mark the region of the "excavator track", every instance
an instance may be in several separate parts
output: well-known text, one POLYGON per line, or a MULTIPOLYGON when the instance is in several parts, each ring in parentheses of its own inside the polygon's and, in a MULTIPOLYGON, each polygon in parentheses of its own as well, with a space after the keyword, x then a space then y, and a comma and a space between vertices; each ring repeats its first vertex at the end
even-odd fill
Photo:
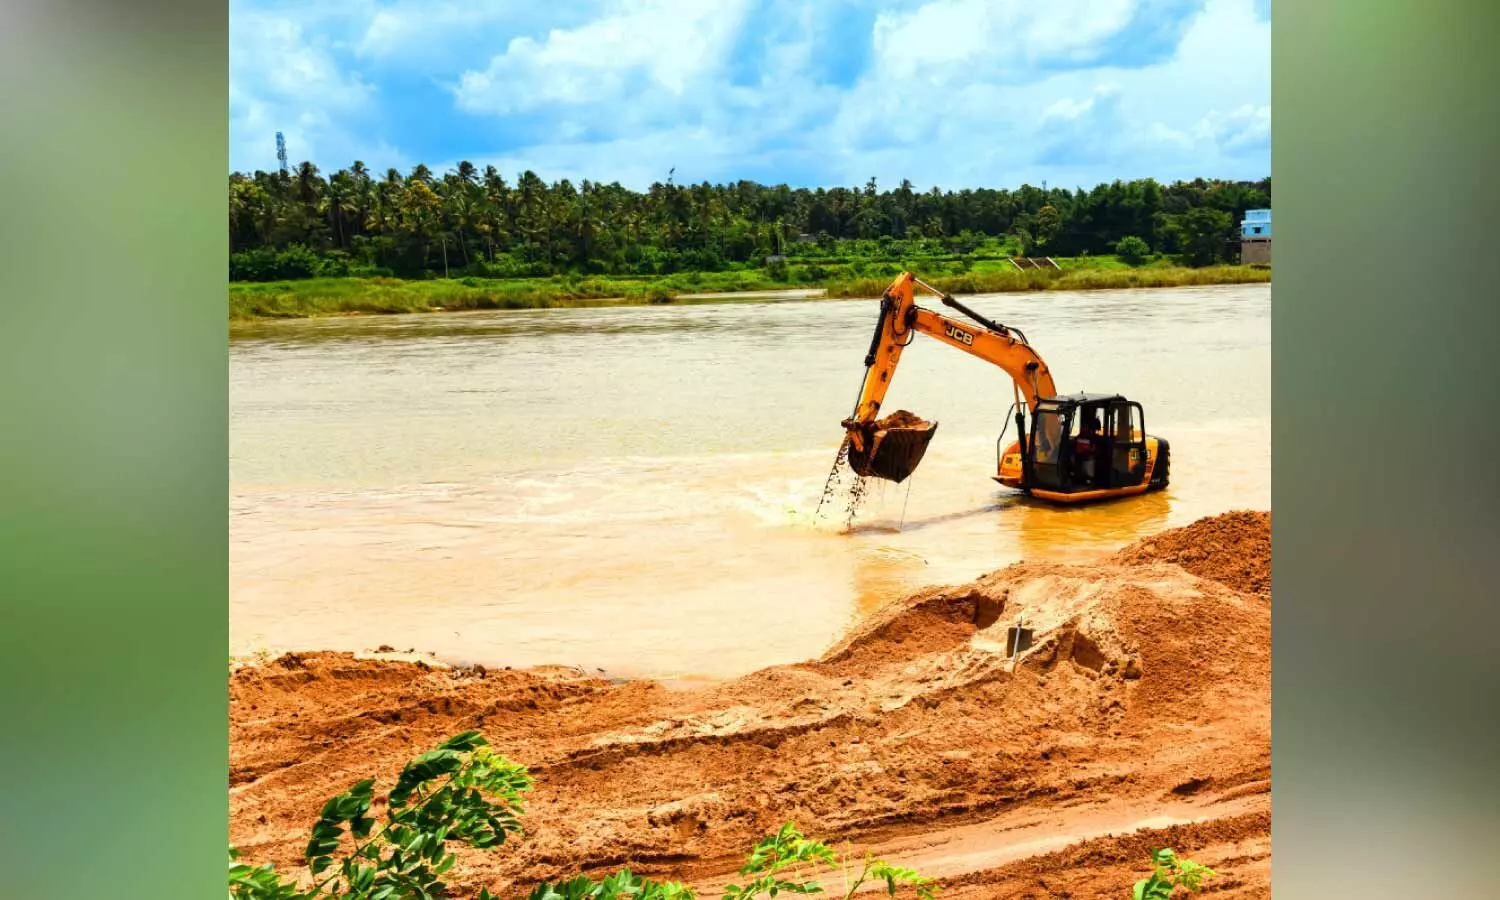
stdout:
POLYGON ((1157 438, 1159 458, 1153 468, 1150 489, 1154 491, 1165 489, 1170 483, 1170 467, 1171 459, 1169 443, 1165 439, 1157 438))

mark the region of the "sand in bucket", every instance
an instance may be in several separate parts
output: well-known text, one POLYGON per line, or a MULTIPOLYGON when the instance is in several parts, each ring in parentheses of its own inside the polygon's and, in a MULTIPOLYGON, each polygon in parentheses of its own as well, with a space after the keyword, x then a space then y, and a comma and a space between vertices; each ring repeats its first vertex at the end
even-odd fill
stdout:
POLYGON ((859 476, 876 477, 899 483, 905 481, 915 470, 923 457, 937 426, 908 411, 899 410, 873 423, 867 434, 864 453, 851 448, 849 454, 850 465, 859 476))

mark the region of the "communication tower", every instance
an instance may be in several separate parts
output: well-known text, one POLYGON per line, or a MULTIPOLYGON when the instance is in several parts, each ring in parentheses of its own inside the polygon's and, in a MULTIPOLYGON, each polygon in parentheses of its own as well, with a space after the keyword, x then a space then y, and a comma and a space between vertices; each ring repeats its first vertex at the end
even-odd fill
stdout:
POLYGON ((287 175, 289 171, 287 152, 283 133, 278 131, 276 134, 277 156, 282 174, 287 175))

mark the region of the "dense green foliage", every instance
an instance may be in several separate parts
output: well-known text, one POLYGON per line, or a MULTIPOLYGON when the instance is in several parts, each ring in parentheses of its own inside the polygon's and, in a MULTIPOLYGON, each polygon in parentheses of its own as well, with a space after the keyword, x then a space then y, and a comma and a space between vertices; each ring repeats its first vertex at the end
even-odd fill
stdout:
MULTIPOLYGON (((389 793, 385 823, 377 830, 371 813, 375 782, 366 779, 325 802, 306 849, 306 878, 283 876, 270 865, 255 866, 239 861, 236 849, 229 848, 228 900, 436 900, 450 895, 441 877, 458 859, 449 846, 456 844, 478 849, 494 848, 521 831, 522 795, 532 786, 527 770, 491 750, 480 733, 472 731, 454 736, 406 765, 389 793)), ((723 896, 732 900, 775 897, 780 894, 820 894, 826 891, 815 876, 820 871, 840 871, 844 874, 846 900, 867 883, 883 883, 891 897, 903 886, 911 886, 920 900, 932 900, 938 889, 931 879, 867 855, 857 862, 839 858, 829 846, 807 838, 790 823, 754 846, 739 874, 752 877, 746 884, 725 886, 723 896)), ((597 882, 585 876, 539 885, 528 895, 531 900, 690 900, 695 893, 681 883, 649 881, 624 869, 597 882)), ((480 889, 477 900, 497 900, 488 889, 480 889)))
POLYGON ((233 173, 229 179, 229 234, 232 281, 270 281, 313 277, 466 275, 495 278, 536 278, 559 274, 660 276, 679 272, 754 269, 783 282, 797 266, 810 271, 859 262, 973 261, 1013 254, 1063 256, 1110 254, 1122 238, 1133 235, 1163 254, 1187 254, 1196 266, 1221 261, 1245 209, 1270 206, 1270 182, 1196 181, 1162 185, 1150 180, 1111 183, 1088 190, 1049 189, 917 191, 909 181, 881 192, 872 178, 863 188, 797 189, 742 181, 726 185, 657 183, 644 192, 590 181, 546 183, 528 170, 512 185, 491 166, 482 171, 466 161, 440 177, 424 166, 377 175, 358 162, 327 177, 306 161, 289 173, 233 173))
POLYGON ((1170 900, 1176 888, 1181 887, 1191 893, 1199 891, 1203 880, 1216 874, 1212 869, 1192 861, 1179 858, 1171 848, 1164 848, 1155 852, 1152 859, 1154 870, 1151 876, 1136 882, 1133 888, 1133 900, 1170 900))
MULTIPOLYGON (((877 298, 902 267, 893 263, 862 266, 863 276, 854 275, 852 266, 830 267, 824 281, 811 281, 803 267, 795 267, 782 282, 757 269, 708 273, 693 272, 654 277, 620 276, 556 276, 545 279, 491 279, 467 277, 459 279, 405 280, 393 278, 321 278, 229 285, 229 317, 238 320, 354 314, 414 313, 441 310, 518 309, 653 303, 694 303, 693 293, 766 291, 796 286, 818 286, 828 298, 877 298)), ((1003 260, 991 268, 979 263, 966 272, 959 266, 932 264, 919 269, 925 282, 955 294, 1047 290, 1089 290, 1269 282, 1270 269, 1242 266, 1178 267, 1162 262, 1132 268, 1108 256, 1061 260, 1062 271, 1045 268, 1019 271, 1003 260)), ((700 302, 723 302, 726 298, 716 297, 700 302)))
POLYGON ((295 880, 282 878, 270 865, 255 867, 238 861, 231 848, 228 874, 229 894, 232 900, 311 900, 315 898, 361 898, 365 900, 441 897, 446 892, 441 877, 457 860, 449 845, 458 844, 480 849, 500 846, 510 834, 519 833, 523 793, 532 785, 526 770, 492 751, 477 731, 458 734, 408 763, 389 793, 384 825, 376 830, 376 820, 369 815, 374 799, 374 780, 363 780, 325 803, 306 847, 305 858, 312 885, 303 889, 295 880))
POLYGON ((1140 265, 1148 259, 1151 251, 1145 241, 1135 235, 1128 235, 1118 241, 1115 248, 1118 258, 1127 265, 1136 266, 1140 265))

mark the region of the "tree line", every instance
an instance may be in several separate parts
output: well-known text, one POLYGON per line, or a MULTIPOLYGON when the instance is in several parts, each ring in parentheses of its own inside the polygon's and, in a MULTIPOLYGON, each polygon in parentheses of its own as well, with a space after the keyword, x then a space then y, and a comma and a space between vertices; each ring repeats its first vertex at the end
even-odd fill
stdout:
POLYGON ((314 164, 305 161, 289 172, 232 173, 229 177, 229 239, 231 280, 267 280, 325 275, 474 275, 508 277, 563 274, 653 275, 762 266, 780 256, 805 259, 906 258, 938 254, 971 255, 1004 241, 1006 251, 1026 255, 1077 256, 1115 253, 1126 238, 1129 255, 1173 254, 1196 266, 1225 259, 1245 209, 1270 207, 1271 181, 1196 180, 1162 184, 1152 180, 1116 181, 1090 188, 917 190, 909 180, 882 191, 872 177, 862 188, 807 189, 740 181, 728 185, 656 183, 643 192, 591 180, 546 182, 529 170, 510 183, 492 165, 482 170, 467 161, 440 176, 424 165, 377 174, 358 161, 325 177, 314 164))

